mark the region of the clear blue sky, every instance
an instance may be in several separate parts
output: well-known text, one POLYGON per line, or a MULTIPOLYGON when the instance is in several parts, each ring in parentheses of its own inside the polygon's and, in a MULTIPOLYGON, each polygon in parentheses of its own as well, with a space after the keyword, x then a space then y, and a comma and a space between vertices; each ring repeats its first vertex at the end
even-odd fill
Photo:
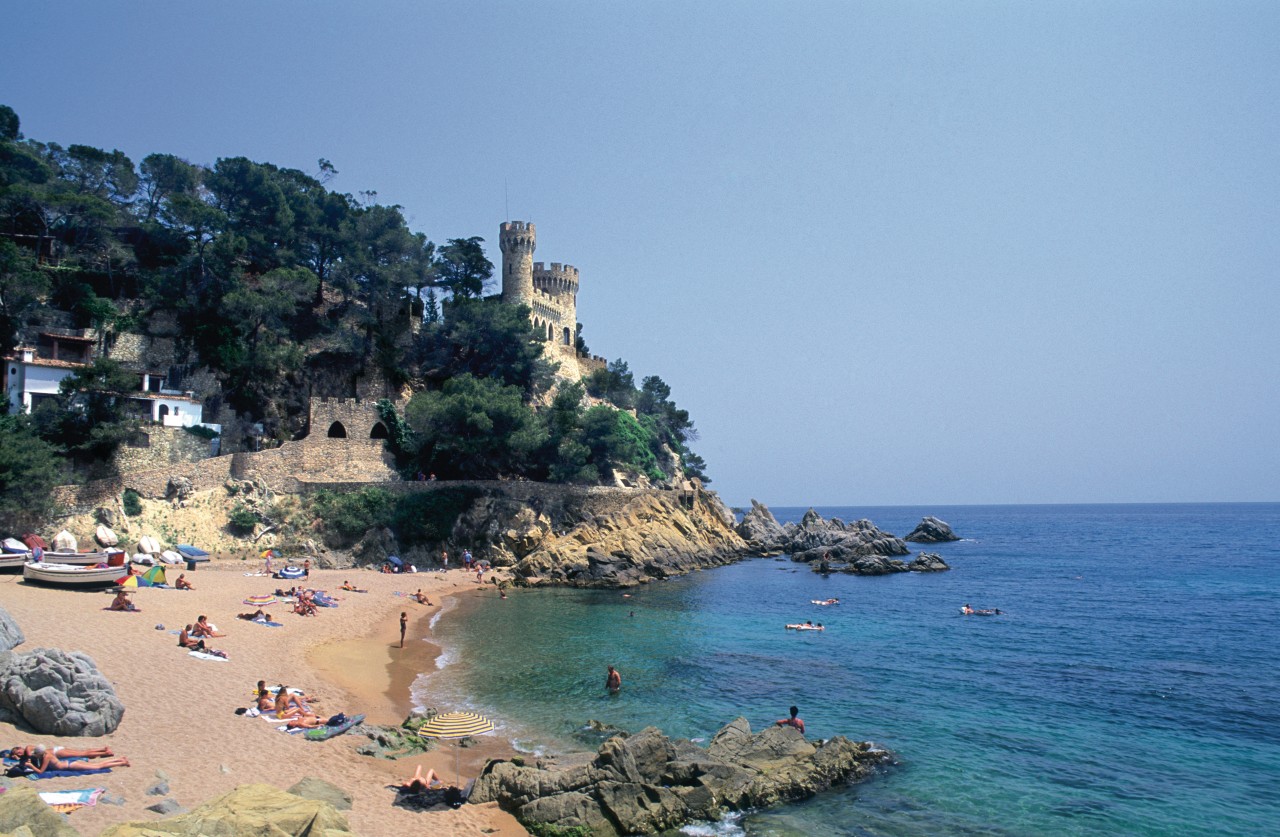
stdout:
POLYGON ((570 262, 581 269, 580 315, 591 350, 665 379, 698 423, 701 452, 725 500, 783 505, 1280 500, 1280 216, 1280 4, 1272 2, 581 2, 10 3, 0 38, 0 100, 18 111, 27 137, 121 149, 135 159, 165 151, 202 164, 237 155, 313 172, 323 156, 341 172, 331 187, 402 205, 413 227, 436 240, 481 234, 497 263, 496 227, 506 216, 538 224, 538 260, 570 262))

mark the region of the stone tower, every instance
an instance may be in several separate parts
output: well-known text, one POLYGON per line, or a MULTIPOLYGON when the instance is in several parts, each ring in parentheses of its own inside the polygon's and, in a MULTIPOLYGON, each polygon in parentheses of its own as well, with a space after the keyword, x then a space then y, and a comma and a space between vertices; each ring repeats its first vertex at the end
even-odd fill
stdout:
POLYGON ((502 254, 502 299, 506 303, 532 305, 534 297, 533 272, 533 254, 536 248, 535 224, 514 221, 501 223, 499 243, 502 254))

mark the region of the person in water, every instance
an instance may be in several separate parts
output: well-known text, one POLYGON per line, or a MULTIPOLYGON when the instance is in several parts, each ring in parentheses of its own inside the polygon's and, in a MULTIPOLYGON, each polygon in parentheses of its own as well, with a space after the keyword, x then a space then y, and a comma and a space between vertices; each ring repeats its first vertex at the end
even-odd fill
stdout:
POLYGON ((789 726, 795 728, 803 735, 805 731, 805 725, 802 719, 798 718, 798 707, 794 705, 789 708, 790 717, 777 720, 776 726, 789 726))
POLYGON ((620 690, 622 683, 620 674, 613 665, 607 666, 606 688, 609 693, 613 694, 617 694, 620 690))

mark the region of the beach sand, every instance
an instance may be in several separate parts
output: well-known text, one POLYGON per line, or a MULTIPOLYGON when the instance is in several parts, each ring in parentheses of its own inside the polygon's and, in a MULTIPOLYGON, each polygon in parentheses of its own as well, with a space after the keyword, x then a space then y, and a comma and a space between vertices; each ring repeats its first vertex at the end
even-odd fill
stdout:
POLYGON ((236 708, 250 705, 257 680, 301 688, 319 698, 318 714, 366 714, 370 723, 399 724, 411 711, 409 688, 418 672, 434 670, 437 647, 427 641, 430 618, 448 595, 497 592, 460 570, 394 576, 365 570, 313 570, 309 585, 343 598, 338 608, 320 608, 317 617, 297 616, 285 604, 265 607, 284 627, 270 628, 237 619, 235 614, 255 610, 242 600, 297 583, 248 574, 258 568, 254 562, 223 560, 201 565, 197 571, 168 570, 171 582, 183 571, 196 590, 141 588, 131 595, 141 613, 107 611, 110 593, 41 587, 21 581, 21 573, 0 573, 0 602, 27 635, 20 652, 48 647, 87 653, 114 686, 127 711, 117 731, 103 738, 57 738, 35 735, 0 722, 0 748, 26 742, 93 747, 107 745, 133 765, 107 774, 42 780, 30 785, 41 791, 100 787, 125 800, 123 805, 102 804, 73 812, 69 822, 83 834, 93 836, 114 822, 160 819, 144 808, 160 799, 145 793, 163 774, 169 780, 170 796, 189 810, 244 783, 265 782, 286 790, 305 775, 324 778, 351 794, 355 802, 346 816, 358 834, 523 835, 525 829, 493 804, 420 814, 395 807, 389 784, 411 775, 419 762, 453 781, 456 755, 461 757, 462 782, 474 777, 488 758, 513 755, 510 743, 492 734, 474 739, 479 745, 459 751, 448 742, 424 756, 390 761, 361 756, 353 749, 367 738, 350 734, 319 743, 277 731, 273 723, 234 714, 236 708), (203 614, 227 636, 207 641, 229 655, 225 663, 196 659, 178 647, 175 631, 203 614), (399 614, 404 611, 410 620, 404 649, 399 648, 399 614), (420 605, 406 595, 421 588, 436 606, 420 605), (349 593, 339 589, 347 579, 368 593, 349 593))

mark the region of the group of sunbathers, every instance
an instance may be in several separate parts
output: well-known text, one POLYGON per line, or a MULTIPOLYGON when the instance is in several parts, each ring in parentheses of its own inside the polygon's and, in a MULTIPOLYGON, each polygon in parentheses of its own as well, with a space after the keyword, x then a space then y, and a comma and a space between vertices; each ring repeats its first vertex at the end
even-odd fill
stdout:
POLYGON ((324 726, 325 722, 318 717, 310 707, 310 702, 319 702, 316 698, 307 696, 300 690, 292 690, 284 684, 280 684, 274 691, 265 686, 265 680, 259 680, 256 689, 256 706, 261 714, 273 714, 277 720, 283 720, 289 729, 311 729, 324 726))
POLYGON ((5 758, 14 760, 16 764, 7 768, 6 773, 13 776, 44 773, 51 770, 70 771, 82 771, 131 766, 127 758, 115 756, 108 747, 77 750, 57 746, 49 747, 38 744, 13 747, 4 753, 5 758), (103 759, 100 761, 80 761, 79 759, 103 759))
POLYGON ((206 645, 205 638, 226 636, 216 631, 216 626, 209 624, 205 615, 200 615, 195 623, 185 625, 179 632, 178 646, 193 651, 201 651, 215 656, 226 657, 225 652, 213 650, 206 645))

